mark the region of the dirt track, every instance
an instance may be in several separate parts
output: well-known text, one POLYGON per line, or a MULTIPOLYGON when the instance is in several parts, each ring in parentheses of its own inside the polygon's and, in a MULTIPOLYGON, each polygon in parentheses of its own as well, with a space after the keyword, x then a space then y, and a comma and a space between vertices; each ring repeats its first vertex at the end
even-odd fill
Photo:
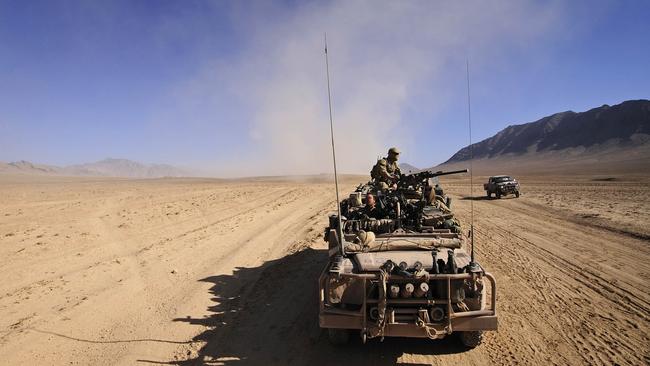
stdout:
MULTIPOLYGON (((525 193, 520 199, 474 200, 478 260, 497 277, 500 332, 488 334, 482 347, 464 352, 453 338, 438 341, 391 339, 362 346, 358 340, 338 350, 329 345, 317 326, 316 279, 327 258, 321 235, 333 198, 330 184, 164 180, 152 181, 89 181, 52 179, 26 182, 22 179, 0 181, 0 364, 181 364, 332 364, 336 362, 373 365, 380 364, 646 364, 650 362, 649 315, 650 251, 646 223, 635 226, 635 231, 613 230, 601 221, 594 225, 579 214, 581 203, 559 209, 541 200, 539 192, 525 193)), ((467 223, 470 202, 462 185, 449 184, 457 212, 467 223)), ((647 202, 650 192, 647 182, 642 184, 636 201, 647 202)))

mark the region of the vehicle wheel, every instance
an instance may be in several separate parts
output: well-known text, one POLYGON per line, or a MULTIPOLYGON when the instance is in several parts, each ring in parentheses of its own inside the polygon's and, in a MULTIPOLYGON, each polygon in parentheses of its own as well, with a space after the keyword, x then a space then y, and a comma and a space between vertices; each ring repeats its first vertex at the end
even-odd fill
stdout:
POLYGON ((520 194, 519 191, 516 191, 515 194, 516 198, 519 198, 520 194))
POLYGON ((499 199, 501 198, 501 193, 502 192, 498 191, 496 193, 496 198, 499 199))
POLYGON ((463 331, 465 332, 460 332, 459 336, 462 343, 465 347, 471 349, 476 347, 480 345, 482 341, 482 331, 463 331))
POLYGON ((348 343, 350 337, 350 333, 349 330, 345 329, 328 328, 328 338, 330 343, 334 345, 343 345, 348 343))

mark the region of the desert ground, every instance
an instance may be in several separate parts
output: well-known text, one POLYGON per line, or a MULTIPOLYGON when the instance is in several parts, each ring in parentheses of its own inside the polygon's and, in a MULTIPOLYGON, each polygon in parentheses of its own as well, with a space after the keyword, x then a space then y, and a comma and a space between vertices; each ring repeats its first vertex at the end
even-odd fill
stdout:
MULTIPOLYGON (((470 220, 470 208, 473 204, 477 259, 498 279, 499 331, 488 333, 480 347, 466 352, 453 337, 438 341, 402 339, 373 340, 364 346, 358 338, 345 347, 330 346, 317 321, 317 277, 328 259, 322 235, 329 213, 335 210, 333 183, 320 180, 246 180, 172 179, 138 180, 0 175, 0 365, 239 365, 253 364, 456 365, 637 365, 650 364, 650 177, 615 176, 523 176, 521 198, 485 199, 480 177, 475 177, 471 196, 467 177, 440 179, 466 229, 470 220)), ((354 188, 354 179, 345 180, 342 193, 354 188)))

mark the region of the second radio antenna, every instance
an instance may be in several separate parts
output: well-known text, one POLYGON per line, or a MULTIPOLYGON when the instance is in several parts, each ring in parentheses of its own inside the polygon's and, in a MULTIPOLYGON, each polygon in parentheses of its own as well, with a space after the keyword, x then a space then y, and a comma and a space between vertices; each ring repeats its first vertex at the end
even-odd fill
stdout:
POLYGON ((480 271, 480 268, 475 261, 475 253, 474 248, 475 244, 474 237, 474 212, 473 181, 473 156, 472 133, 471 108, 470 84, 469 61, 467 58, 466 63, 467 92, 468 123, 469 127, 469 139, 470 161, 470 231, 471 253, 471 259, 469 265, 469 272, 475 272, 480 271))
POLYGON ((339 238, 340 252, 341 256, 345 254, 345 250, 344 246, 345 240, 343 233, 341 214, 339 194, 338 180, 336 159, 333 128, 332 105, 329 70, 328 55, 326 32, 324 36, 325 50, 326 71, 327 77, 328 98, 329 108, 330 131, 331 135, 331 143, 333 160, 336 195, 338 225, 338 229, 337 233, 339 238))

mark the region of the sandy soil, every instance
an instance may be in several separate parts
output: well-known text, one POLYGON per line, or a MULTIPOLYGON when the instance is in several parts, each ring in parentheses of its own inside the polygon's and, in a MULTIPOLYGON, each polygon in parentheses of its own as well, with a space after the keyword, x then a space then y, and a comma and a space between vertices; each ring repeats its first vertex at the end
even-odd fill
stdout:
POLYGON ((572 221, 598 226, 623 233, 631 234, 640 238, 650 239, 650 182, 646 179, 627 179, 623 177, 584 177, 584 179, 569 181, 548 181, 538 178, 529 179, 524 181, 527 201, 552 208, 569 215, 572 221))
POLYGON ((143 181, 13 177, 2 176, 0 184, 0 364, 96 365, 113 364, 231 365, 242 364, 389 364, 441 365, 532 364, 637 365, 650 363, 650 295, 646 287, 650 280, 650 180, 627 181, 621 191, 617 181, 593 181, 589 179, 521 178, 524 193, 520 199, 486 200, 477 183, 473 200, 468 197, 466 181, 444 180, 460 218, 468 222, 470 204, 474 205, 478 259, 497 277, 500 331, 487 334, 484 345, 465 352, 454 338, 438 341, 393 339, 362 345, 358 339, 342 349, 330 346, 317 324, 316 279, 326 261, 325 243, 320 239, 329 212, 334 209, 332 184, 275 181, 157 180, 143 181))

